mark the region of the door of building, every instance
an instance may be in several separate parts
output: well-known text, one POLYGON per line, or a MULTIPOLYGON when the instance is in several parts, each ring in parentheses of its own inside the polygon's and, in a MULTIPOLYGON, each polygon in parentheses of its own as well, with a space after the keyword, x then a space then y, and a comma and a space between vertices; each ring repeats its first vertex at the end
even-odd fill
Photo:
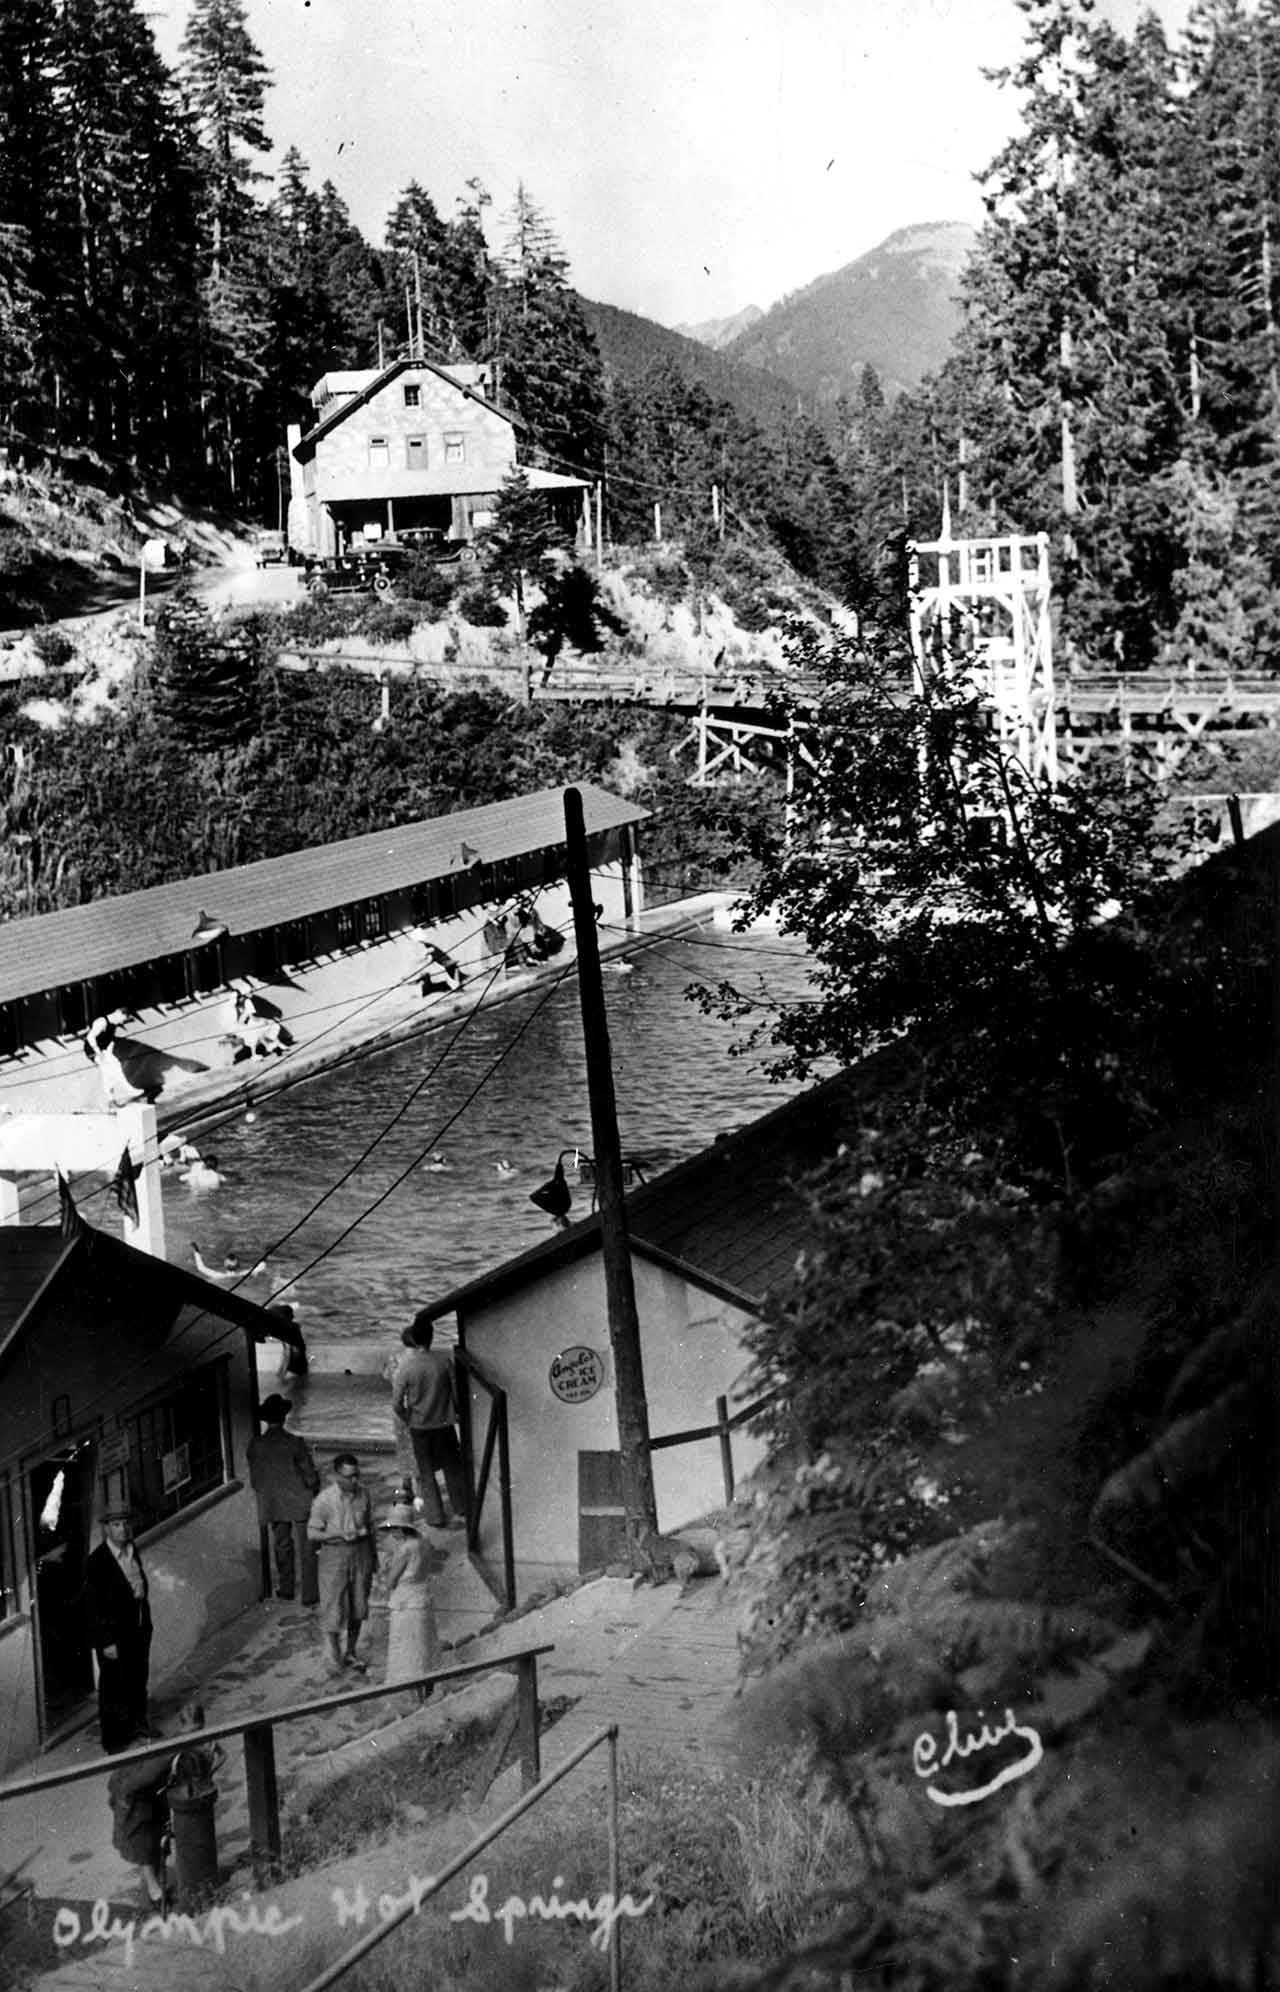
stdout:
POLYGON ((35 1631, 42 1734, 47 1737, 73 1715, 93 1693, 94 1680, 84 1595, 84 1571, 89 1548, 91 1493, 91 1446, 69 1441, 29 1470, 29 1513, 31 1517, 35 1568, 35 1631))
POLYGON ((625 1502, 623 1498, 622 1457, 620 1452, 578 1451, 579 1572, 583 1573, 628 1560, 625 1502))

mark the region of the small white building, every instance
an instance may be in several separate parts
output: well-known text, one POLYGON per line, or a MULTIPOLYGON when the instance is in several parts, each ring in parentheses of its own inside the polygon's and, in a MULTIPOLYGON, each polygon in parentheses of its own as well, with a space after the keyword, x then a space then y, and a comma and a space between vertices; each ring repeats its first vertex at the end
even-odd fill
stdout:
MULTIPOLYGON (((794 1179, 833 1154, 846 1121, 851 1089, 844 1075, 809 1091, 626 1196, 660 1531, 675 1534, 726 1504, 726 1454, 738 1482, 758 1464, 764 1447, 742 1423, 726 1433, 723 1425, 749 1408, 751 1359, 746 1340, 774 1288, 787 1279, 808 1236, 806 1211, 794 1179)), ((552 1239, 438 1299, 424 1311, 433 1318, 455 1316, 458 1344, 470 1364, 463 1433, 480 1502, 478 1551, 490 1568, 501 1570, 504 1555, 494 1388, 504 1395, 517 1595, 621 1559, 625 1551, 618 1428, 598 1218, 589 1215, 552 1239)), ((590 1207, 590 1184, 574 1191, 590 1207)))

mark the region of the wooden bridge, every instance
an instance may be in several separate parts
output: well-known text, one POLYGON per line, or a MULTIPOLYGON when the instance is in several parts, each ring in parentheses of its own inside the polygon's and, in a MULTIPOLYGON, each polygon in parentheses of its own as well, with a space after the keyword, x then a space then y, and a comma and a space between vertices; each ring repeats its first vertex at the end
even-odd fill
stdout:
MULTIPOLYGON (((628 703, 684 716, 688 726, 674 751, 686 760, 693 785, 755 777, 769 768, 784 771, 790 758, 806 758, 807 715, 821 702, 822 684, 817 676, 754 663, 708 671, 651 670, 578 656, 540 675, 537 668, 503 661, 481 671, 453 662, 415 665, 415 671, 454 692, 487 684, 517 700, 559 704, 628 703), (780 717, 777 699, 784 698, 792 718, 780 717)), ((1181 671, 1060 673, 1045 689, 1036 709, 1036 740, 1051 741, 1051 767, 1041 751, 1042 772, 1065 776, 1099 756, 1116 756, 1127 766, 1170 781, 1195 749, 1255 743, 1280 728, 1280 678, 1257 673, 1204 673, 1193 668, 1181 671)), ((281 658, 282 669, 303 670, 346 665, 370 674, 378 699, 372 722, 381 728, 393 723, 395 669, 381 652, 349 650, 341 652, 298 651, 281 658)))

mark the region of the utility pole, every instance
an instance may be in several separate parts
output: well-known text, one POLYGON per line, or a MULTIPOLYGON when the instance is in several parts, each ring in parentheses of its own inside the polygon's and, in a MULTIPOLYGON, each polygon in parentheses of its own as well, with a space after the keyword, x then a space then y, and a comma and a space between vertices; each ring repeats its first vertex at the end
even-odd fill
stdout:
POLYGON ((616 1103, 581 794, 571 787, 564 792, 568 879, 573 910, 591 1118, 597 1205, 599 1216, 629 1551, 634 1569, 653 1570, 658 1532, 646 1395, 632 1264, 624 1202, 616 1103))

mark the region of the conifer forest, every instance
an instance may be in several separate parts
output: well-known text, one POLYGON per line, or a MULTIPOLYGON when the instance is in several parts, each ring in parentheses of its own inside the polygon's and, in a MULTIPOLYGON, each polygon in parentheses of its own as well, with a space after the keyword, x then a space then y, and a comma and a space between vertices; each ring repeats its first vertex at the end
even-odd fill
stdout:
POLYGON ((1280 369, 1275 238, 1280 219, 1280 19, 1274 6, 1203 0, 1175 42, 1150 14, 1126 37, 1077 0, 1027 0, 1024 57, 990 86, 1016 95, 1021 127, 982 176, 987 219, 965 279, 962 335, 941 374, 890 405, 869 368, 818 421, 797 404, 787 421, 758 420, 685 375, 668 354, 611 375, 593 343, 553 221, 524 186, 501 216, 478 178, 455 190, 408 183, 388 214, 380 243, 365 239, 331 180, 315 188, 296 148, 269 175, 271 78, 248 30, 243 0, 194 0, 176 68, 162 62, 139 0, 8 0, 0 19, 0 422, 18 442, 160 472, 220 503, 275 523, 285 423, 306 416, 308 389, 325 370, 388 361, 419 331, 428 358, 488 360, 499 398, 525 421, 528 458, 606 479, 609 531, 620 540, 646 535, 657 499, 671 533, 706 522, 714 481, 737 520, 772 539, 800 571, 858 606, 893 584, 895 540, 936 533, 945 489, 956 528, 1052 533, 1066 649, 1074 666, 1135 669, 1196 659, 1207 668, 1267 668, 1276 640, 1276 458, 1280 369))

